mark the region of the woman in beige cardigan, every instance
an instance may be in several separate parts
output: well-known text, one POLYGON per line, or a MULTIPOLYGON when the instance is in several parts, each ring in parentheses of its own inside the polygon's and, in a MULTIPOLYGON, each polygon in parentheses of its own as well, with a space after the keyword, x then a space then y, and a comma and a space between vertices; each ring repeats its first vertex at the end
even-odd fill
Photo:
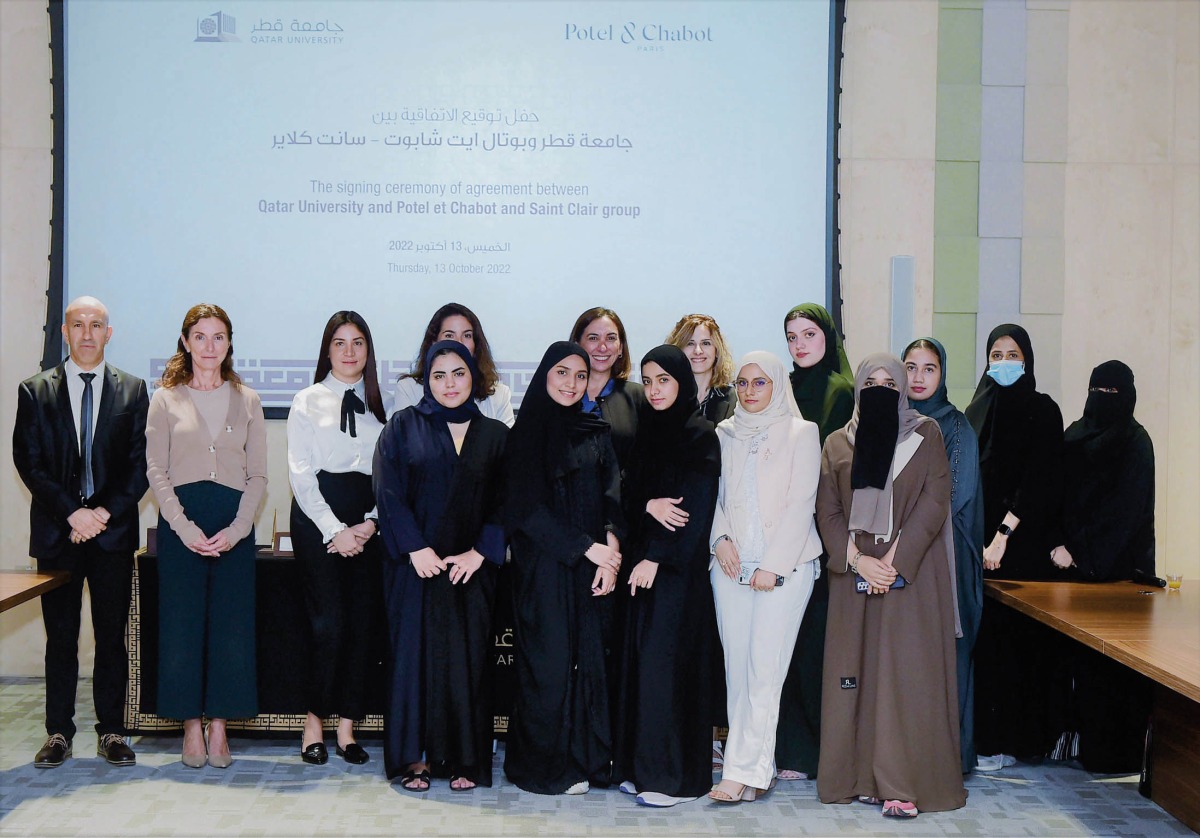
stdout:
POLYGON ((232 763, 226 739, 225 719, 256 716, 254 519, 266 485, 266 444, 263 412, 257 393, 242 384, 232 367, 231 321, 220 307, 203 303, 186 312, 175 356, 170 359, 151 402, 146 430, 148 478, 159 508, 158 547, 160 617, 157 715, 184 720, 183 764, 196 769, 207 763, 223 769, 232 763), (210 720, 206 740, 201 724, 206 715, 210 720))
POLYGON ((721 781, 709 795, 717 803, 750 802, 773 785, 776 772, 774 753, 780 694, 804 611, 812 590, 822 549, 813 516, 819 472, 820 452, 818 427, 800 416, 783 363, 769 352, 752 352, 743 358, 735 383, 739 401, 733 417, 718 425, 722 459, 718 499, 711 538, 715 559, 709 568, 726 665, 729 732, 721 781))

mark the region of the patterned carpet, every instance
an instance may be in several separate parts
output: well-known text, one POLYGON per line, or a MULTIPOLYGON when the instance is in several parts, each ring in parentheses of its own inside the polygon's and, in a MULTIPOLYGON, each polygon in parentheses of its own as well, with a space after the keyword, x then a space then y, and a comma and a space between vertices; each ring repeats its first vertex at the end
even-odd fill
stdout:
POLYGON ((39 679, 0 679, 0 835, 89 836, 497 835, 689 835, 1120 836, 1186 836, 1194 833, 1138 793, 1136 777, 1091 775, 1062 765, 1019 765, 994 775, 974 775, 966 781, 971 796, 964 810, 922 815, 914 822, 882 820, 877 807, 821 805, 810 782, 784 783, 765 801, 722 808, 703 800, 666 810, 644 809, 616 790, 594 791, 582 797, 545 797, 522 792, 504 780, 498 754, 494 788, 452 793, 442 780, 424 795, 411 794, 384 782, 380 742, 365 740, 372 762, 351 767, 333 755, 327 766, 311 767, 299 762, 297 741, 233 738, 234 764, 229 770, 184 768, 179 762, 178 737, 139 737, 133 741, 139 764, 130 768, 112 768, 95 756, 94 718, 90 714, 90 681, 82 681, 75 756, 57 770, 35 770, 31 758, 43 742, 43 685, 39 679))

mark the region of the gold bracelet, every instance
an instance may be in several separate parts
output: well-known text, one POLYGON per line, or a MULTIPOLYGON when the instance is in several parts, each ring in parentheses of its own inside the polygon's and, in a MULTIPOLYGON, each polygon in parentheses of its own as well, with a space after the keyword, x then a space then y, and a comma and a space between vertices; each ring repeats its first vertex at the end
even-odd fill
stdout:
POLYGON ((856 574, 858 574, 858 565, 859 561, 863 555, 862 551, 858 551, 853 559, 848 562, 848 568, 856 574))

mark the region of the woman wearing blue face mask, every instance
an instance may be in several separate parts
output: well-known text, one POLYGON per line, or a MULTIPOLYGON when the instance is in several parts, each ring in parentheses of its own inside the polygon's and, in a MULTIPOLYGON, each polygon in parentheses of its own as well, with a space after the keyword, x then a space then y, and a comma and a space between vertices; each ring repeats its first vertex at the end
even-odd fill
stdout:
MULTIPOLYGON (((988 338, 988 366, 965 413, 978 436, 980 467, 984 497, 984 576, 1009 579, 1059 579, 1050 555, 1059 540, 1058 528, 1063 490, 1063 424, 1060 409, 1048 395, 1036 391, 1033 349, 1027 332, 1020 325, 1004 324, 993 329, 988 338)), ((992 771, 1011 763, 1010 754, 1035 758, 1045 754, 1052 738, 1045 699, 1047 644, 1032 622, 986 597, 976 649, 976 743, 979 757, 979 768, 992 771)))
POLYGON ((965 413, 979 439, 980 464, 984 493, 984 569, 996 578, 1021 579, 1058 578, 1050 557, 1062 500, 1063 472, 1063 422, 1059 406, 1047 395, 1036 391, 1033 349, 1027 332, 1020 325, 1004 324, 993 329, 988 339, 988 366, 965 413))

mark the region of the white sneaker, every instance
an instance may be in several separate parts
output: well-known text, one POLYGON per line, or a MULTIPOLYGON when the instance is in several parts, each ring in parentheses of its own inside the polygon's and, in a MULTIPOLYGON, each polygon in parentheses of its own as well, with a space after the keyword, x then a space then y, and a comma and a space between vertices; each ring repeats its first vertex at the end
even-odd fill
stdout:
POLYGON ((638 804, 645 806, 659 808, 665 808, 694 801, 698 799, 697 797, 675 797, 660 793, 654 792, 643 792, 638 794, 636 799, 638 804))
POLYGON ((620 792, 631 795, 637 795, 638 793, 632 781, 626 780, 619 785, 620 792))
POLYGON ((588 793, 590 790, 590 785, 588 781, 584 780, 576 783, 565 790, 564 794, 569 795, 580 795, 588 793))
POLYGON ((978 756, 977 761, 976 770, 983 772, 994 772, 999 771, 1016 763, 1015 757, 1005 754, 998 754, 990 756, 978 756))

